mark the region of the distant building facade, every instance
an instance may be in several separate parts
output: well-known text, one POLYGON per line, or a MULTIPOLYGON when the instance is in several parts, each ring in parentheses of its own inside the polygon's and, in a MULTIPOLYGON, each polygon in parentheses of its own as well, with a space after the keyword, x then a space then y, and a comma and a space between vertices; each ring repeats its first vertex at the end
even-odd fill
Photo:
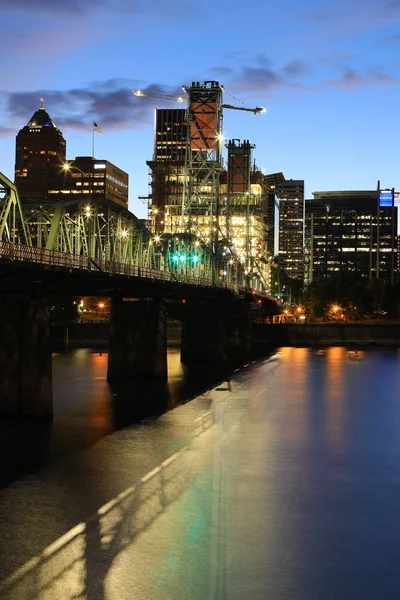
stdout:
POLYGON ((285 176, 282 172, 264 175, 262 176, 261 182, 263 193, 263 204, 264 220, 266 231, 266 236, 268 255, 273 258, 275 252, 275 241, 276 231, 275 225, 277 210, 276 187, 278 184, 282 184, 285 180, 285 176))
POLYGON ((15 181, 21 200, 37 200, 46 198, 48 191, 62 175, 62 165, 66 159, 66 142, 61 132, 56 126, 42 104, 33 115, 28 124, 19 131, 16 137, 15 181))
POLYGON ((156 109, 155 114, 153 159, 146 162, 150 169, 151 183, 150 210, 153 232, 157 234, 165 232, 172 232, 176 230, 177 223, 180 219, 182 204, 183 187, 185 183, 185 157, 187 142, 187 132, 186 111, 182 109, 156 109))
POLYGON ((125 172, 107 160, 94 159, 93 157, 76 157, 75 159, 64 164, 69 168, 64 168, 62 174, 54 186, 48 192, 48 197, 56 200, 61 199, 72 199, 78 201, 85 201, 89 203, 106 204, 111 203, 128 209, 129 175, 125 172))
POLYGON ((304 180, 294 180, 290 179, 281 183, 277 183, 275 187, 275 194, 279 201, 279 231, 278 240, 280 263, 290 277, 297 279, 303 279, 304 275, 304 180))
POLYGON ((20 130, 16 137, 15 182, 22 202, 43 203, 69 199, 79 202, 83 201, 101 203, 112 203, 128 209, 128 189, 129 183, 128 174, 106 160, 98 160, 91 157, 77 157, 72 161, 66 161, 66 142, 61 132, 54 123, 42 103, 40 107, 33 115, 27 125, 20 130))
POLYGON ((394 190, 378 190, 371 191, 341 191, 315 192, 312 199, 307 199, 305 205, 305 230, 307 265, 306 272, 306 281, 321 280, 337 272, 357 273, 368 279, 378 278, 388 282, 393 281, 398 262, 397 208, 394 204, 394 190))
POLYGON ((154 147, 154 160, 159 161, 173 161, 184 162, 187 142, 187 132, 186 109, 155 109, 155 116, 154 147))

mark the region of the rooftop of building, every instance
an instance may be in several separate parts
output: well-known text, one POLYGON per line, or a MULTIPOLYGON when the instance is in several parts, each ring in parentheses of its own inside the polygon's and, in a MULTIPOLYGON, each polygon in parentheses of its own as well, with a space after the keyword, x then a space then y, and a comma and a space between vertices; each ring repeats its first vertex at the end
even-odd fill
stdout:
POLYGON ((312 193, 315 200, 329 198, 368 198, 372 197, 376 198, 378 191, 376 190, 338 190, 334 191, 318 191, 312 193))
POLYGON ((26 126, 27 127, 36 129, 40 129, 44 128, 59 131, 58 127, 57 127, 47 111, 46 111, 44 107, 43 100, 41 100, 41 105, 34 113, 26 126))

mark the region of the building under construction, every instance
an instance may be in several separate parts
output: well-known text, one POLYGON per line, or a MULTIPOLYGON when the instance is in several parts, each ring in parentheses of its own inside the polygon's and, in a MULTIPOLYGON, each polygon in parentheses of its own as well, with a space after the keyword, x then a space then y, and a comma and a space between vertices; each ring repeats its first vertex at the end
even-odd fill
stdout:
MULTIPOLYGON (((245 110, 255 113, 264 112, 261 108, 249 109, 223 104, 222 97, 224 89, 217 81, 209 81, 202 84, 194 81, 191 86, 184 88, 188 95, 187 109, 155 109, 154 159, 147 162, 151 173, 151 192, 149 205, 153 231, 156 236, 164 234, 188 234, 196 237, 202 243, 208 244, 219 257, 219 274, 221 278, 229 276, 231 270, 239 266, 246 272, 250 285, 267 288, 269 279, 269 270, 267 242, 267 230, 264 207, 265 198, 262 174, 254 164, 252 154, 254 146, 248 141, 230 140, 226 145, 228 155, 226 169, 222 161, 223 141, 222 126, 223 108, 245 110)), ((182 98, 134 91, 135 96, 149 96, 182 101, 182 98)))
POLYGON ((151 175, 151 194, 150 211, 152 232, 158 235, 166 232, 173 233, 176 229, 176 221, 182 211, 183 188, 186 182, 185 171, 185 161, 187 141, 187 125, 185 109, 155 109, 154 146, 153 160, 147 162, 151 175))

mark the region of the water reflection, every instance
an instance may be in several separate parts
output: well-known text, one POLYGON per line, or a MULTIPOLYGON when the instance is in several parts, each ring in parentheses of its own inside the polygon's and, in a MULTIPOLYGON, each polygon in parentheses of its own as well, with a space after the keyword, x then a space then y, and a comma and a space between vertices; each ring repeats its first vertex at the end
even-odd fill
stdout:
MULTIPOLYGON (((346 350, 342 347, 331 347, 327 353, 326 386, 326 429, 325 433, 328 446, 331 452, 342 453, 346 451, 345 410, 345 405, 344 398, 346 390, 347 379, 344 372, 346 350)), ((358 352, 356 351, 347 351, 348 357, 351 352, 358 352)))
POLYGON ((52 423, 9 421, 0 422, 0 451, 11 458, 0 472, 0 485, 5 485, 22 474, 29 472, 70 453, 92 446, 106 436, 121 428, 154 419, 164 412, 186 402, 218 381, 215 377, 208 377, 203 373, 201 377, 191 377, 180 361, 180 348, 168 348, 168 382, 131 382, 123 384, 109 384, 106 378, 108 358, 107 351, 84 348, 78 348, 62 353, 53 353, 53 391, 54 417, 52 423))

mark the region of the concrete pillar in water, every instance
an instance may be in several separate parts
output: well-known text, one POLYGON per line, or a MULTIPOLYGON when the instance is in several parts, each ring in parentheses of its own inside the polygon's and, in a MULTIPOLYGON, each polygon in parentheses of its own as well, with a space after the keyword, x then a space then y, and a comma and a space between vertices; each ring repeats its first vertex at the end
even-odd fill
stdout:
POLYGON ((224 348, 224 332, 222 314, 222 310, 218 307, 209 304, 197 303, 188 306, 184 318, 182 332, 181 361, 189 367, 207 367, 217 369, 225 365, 226 359, 224 348))
POLYGON ((224 324, 224 346, 226 355, 231 365, 235 366, 243 364, 249 361, 251 356, 252 346, 250 308, 248 303, 241 302, 233 304, 230 311, 226 316, 224 324))
POLYGON ((107 377, 109 381, 119 381, 139 379, 167 379, 167 344, 165 307, 163 301, 156 299, 151 299, 132 301, 115 298, 112 302, 109 345, 108 368, 107 377))
POLYGON ((182 362, 189 367, 207 368, 217 371, 224 367, 229 367, 243 364, 250 359, 252 346, 250 310, 248 304, 243 302, 231 302, 223 305, 199 303, 190 305, 187 308, 183 323, 181 357, 182 362))
POLYGON ((18 417, 51 417, 53 413, 51 345, 49 309, 45 299, 20 296, 5 295, 0 298, 0 414, 18 417))

